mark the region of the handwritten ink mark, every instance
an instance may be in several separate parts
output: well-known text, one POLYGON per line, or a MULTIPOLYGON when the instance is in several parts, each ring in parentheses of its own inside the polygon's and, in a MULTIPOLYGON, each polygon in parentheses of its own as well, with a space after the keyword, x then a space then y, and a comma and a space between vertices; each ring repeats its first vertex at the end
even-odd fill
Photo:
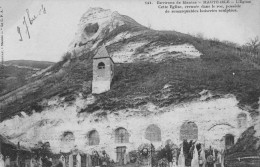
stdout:
MULTIPOLYGON (((37 14, 38 15, 31 15, 31 14, 29 10, 30 9, 26 9, 27 18, 30 24, 28 24, 32 26, 34 22, 38 17, 38 16, 42 14, 46 14, 46 12, 47 14, 46 9, 43 4, 42 4, 40 9, 37 14)), ((25 25, 26 31, 27 34, 29 39, 30 39, 30 36, 29 27, 26 21, 25 16, 23 18, 23 25, 25 25)), ((21 27, 17 26, 17 31, 20 37, 19 41, 23 41, 21 29, 21 27)))
POLYGON ((27 23, 25 19, 25 16, 24 19, 23 23, 26 27, 26 31, 28 35, 28 36, 30 40, 30 35, 27 23))
POLYGON ((23 41, 23 39, 21 33, 21 29, 18 25, 17 27, 17 31, 20 36, 20 37, 19 41, 23 41))
POLYGON ((30 16, 29 9, 26 9, 27 16, 30 24, 32 25, 33 23, 37 18, 34 14, 32 18, 30 16))

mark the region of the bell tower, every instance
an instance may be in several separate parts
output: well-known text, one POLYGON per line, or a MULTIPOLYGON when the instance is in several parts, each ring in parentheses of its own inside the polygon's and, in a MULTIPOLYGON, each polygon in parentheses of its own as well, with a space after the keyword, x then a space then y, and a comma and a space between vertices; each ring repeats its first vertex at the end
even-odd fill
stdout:
POLYGON ((99 94, 107 91, 110 90, 110 85, 112 81, 114 74, 114 63, 112 59, 109 55, 107 51, 105 46, 103 45, 98 51, 94 57, 93 58, 93 72, 92 89, 92 93, 95 94, 99 94))

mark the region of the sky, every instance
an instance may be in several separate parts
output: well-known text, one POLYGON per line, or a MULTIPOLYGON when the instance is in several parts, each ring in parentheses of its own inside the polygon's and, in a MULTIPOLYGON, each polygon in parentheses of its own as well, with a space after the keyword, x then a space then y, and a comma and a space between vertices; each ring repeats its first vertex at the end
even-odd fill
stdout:
MULTIPOLYGON (((5 60, 16 60, 25 59, 23 60, 59 61, 68 48, 69 43, 71 42, 75 35, 80 18, 90 7, 100 7, 114 11, 118 11, 120 14, 127 15, 146 27, 150 25, 152 29, 161 30, 174 30, 179 32, 192 34, 203 33, 206 38, 217 38, 221 40, 227 40, 241 44, 246 43, 249 39, 260 35, 260 0, 252 0, 252 4, 244 5, 237 13, 221 14, 223 13, 183 14, 165 14, 163 9, 158 9, 157 0, 150 0, 154 4, 147 5, 144 0, 72 0, 0 0, 2 6, 4 10, 4 55, 5 60), (29 9, 29 14, 36 14, 42 9, 42 5, 46 10, 46 14, 41 13, 31 26, 27 21, 30 34, 30 40, 28 37, 25 26, 22 19, 27 16, 26 9, 29 9), (16 28, 20 26, 23 41, 18 41, 21 37, 16 28)), ((178 1, 176 0, 166 0, 169 1, 178 1)))

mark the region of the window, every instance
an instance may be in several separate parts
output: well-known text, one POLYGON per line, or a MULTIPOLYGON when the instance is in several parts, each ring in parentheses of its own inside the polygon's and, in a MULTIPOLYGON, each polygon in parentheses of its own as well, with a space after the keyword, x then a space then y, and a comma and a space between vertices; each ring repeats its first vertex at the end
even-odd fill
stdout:
POLYGON ((62 141, 65 142, 74 142, 75 140, 74 134, 71 132, 69 131, 65 131, 67 132, 64 132, 61 138, 62 141))
POLYGON ((96 130, 92 130, 89 134, 88 137, 89 141, 89 145, 99 145, 99 143, 100 141, 98 132, 96 130))
POLYGON ((69 150, 72 148, 73 148, 75 141, 75 137, 73 133, 69 131, 64 132, 61 136, 61 144, 60 142, 62 149, 69 150))
POLYGON ((225 137, 225 145, 228 149, 229 148, 234 145, 234 136, 230 134, 227 134, 225 137))
POLYGON ((193 122, 189 121, 184 122, 181 126, 180 131, 180 140, 197 140, 198 138, 198 129, 197 125, 193 122))
POLYGON ((146 139, 152 142, 155 141, 161 141, 161 131, 159 127, 153 124, 153 125, 148 126, 147 130, 146 128, 145 137, 146 139))
POLYGON ((116 128, 115 135, 115 142, 118 143, 128 143, 129 141, 129 135, 126 129, 122 128, 118 128, 117 130, 116 128))
POLYGON ((105 64, 103 62, 99 62, 101 63, 98 63, 98 69, 105 69, 105 64))

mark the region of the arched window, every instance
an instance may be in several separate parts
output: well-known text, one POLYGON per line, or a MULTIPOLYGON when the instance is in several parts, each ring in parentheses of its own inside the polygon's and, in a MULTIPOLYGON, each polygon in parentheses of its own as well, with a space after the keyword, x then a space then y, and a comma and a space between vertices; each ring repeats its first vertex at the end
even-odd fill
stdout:
POLYGON ((234 145, 234 136, 231 134, 227 134, 225 137, 225 144, 226 148, 229 148, 234 145))
POLYGON ((98 132, 95 130, 91 130, 93 131, 89 132, 88 138, 89 142, 89 145, 99 145, 99 143, 100 141, 98 132))
POLYGON ((237 120, 238 124, 238 128, 243 128, 247 127, 247 115, 244 113, 240 113, 239 115, 238 113, 237 120))
POLYGON ((65 131, 60 137, 60 144, 61 150, 65 152, 69 151, 74 147, 75 143, 75 137, 73 133, 74 132, 69 131, 65 131))
POLYGON ((66 133, 65 131, 61 137, 61 141, 66 142, 74 142, 75 140, 74 134, 72 132, 68 131, 66 131, 66 133))
POLYGON ((180 131, 180 140, 197 140, 198 138, 198 129, 197 125, 193 122, 189 121, 184 122, 181 126, 180 131))
POLYGON ((115 130, 115 142, 118 143, 128 143, 129 141, 129 135, 126 129, 122 128, 119 128, 115 130))
POLYGON ((72 147, 74 146, 75 138, 74 134, 73 133, 69 131, 65 131, 61 136, 61 145, 65 146, 63 147, 69 147, 67 148, 72 147))
POLYGON ((149 125, 146 130, 145 134, 145 138, 150 141, 153 142, 157 141, 161 141, 161 132, 160 128, 156 125, 152 124, 153 125, 149 125))
POLYGON ((105 69, 105 64, 103 62, 99 62, 101 63, 98 63, 98 69, 105 69))

